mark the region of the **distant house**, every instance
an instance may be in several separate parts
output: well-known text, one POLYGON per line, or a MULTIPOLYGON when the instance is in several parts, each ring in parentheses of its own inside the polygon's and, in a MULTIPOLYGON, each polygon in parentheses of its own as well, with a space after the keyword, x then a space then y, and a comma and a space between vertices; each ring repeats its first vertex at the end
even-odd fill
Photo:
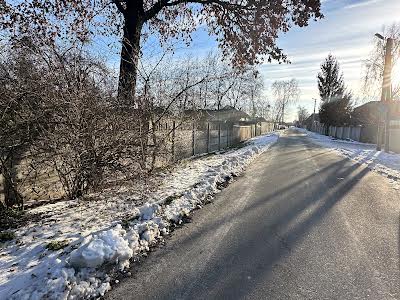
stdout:
POLYGON ((202 122, 224 122, 237 123, 242 122, 251 121, 251 117, 246 113, 231 106, 226 106, 219 110, 206 109, 192 110, 186 110, 184 113, 186 116, 196 120, 201 123, 202 122))
POLYGON ((267 120, 263 117, 255 117, 257 118, 253 118, 252 121, 256 123, 267 122, 267 120))
POLYGON ((308 130, 312 129, 313 120, 314 121, 319 123, 320 122, 320 118, 318 113, 312 114, 304 121, 304 124, 308 130))
POLYGON ((378 123, 379 113, 379 107, 382 103, 379 101, 371 101, 359 106, 355 108, 354 109, 351 115, 352 123, 360 125, 365 125, 376 124, 378 123))
MULTIPOLYGON (((371 101, 355 108, 351 116, 352 118, 352 122, 359 125, 374 125, 378 124, 380 111, 382 110, 382 101, 371 101)), ((392 120, 400 120, 400 101, 393 101, 390 106, 390 115, 392 120)))

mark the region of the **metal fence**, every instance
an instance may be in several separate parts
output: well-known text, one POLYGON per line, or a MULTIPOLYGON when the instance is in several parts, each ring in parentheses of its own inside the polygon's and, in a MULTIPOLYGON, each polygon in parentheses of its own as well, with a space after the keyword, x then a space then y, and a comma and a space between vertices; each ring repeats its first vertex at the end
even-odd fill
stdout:
POLYGON ((192 123, 177 127, 173 124, 170 142, 171 154, 173 160, 178 160, 201 154, 214 152, 229 148, 237 145, 256 136, 272 132, 274 128, 273 123, 266 122, 262 122, 254 124, 244 124, 240 125, 236 124, 221 122, 209 122, 200 124, 192 123))
POLYGON ((363 127, 361 126, 326 126, 323 124, 316 122, 315 123, 313 127, 312 125, 311 131, 317 132, 317 133, 330 136, 339 139, 359 141, 367 140, 366 139, 370 137, 365 135, 364 136, 362 135, 363 131, 362 132, 363 127))
MULTIPOLYGON (((328 127, 321 123, 315 122, 315 123, 310 130, 316 132, 320 134, 327 135, 334 137, 338 139, 358 141, 359 142, 376 144, 377 138, 377 125, 371 124, 355 126, 330 126, 328 127)), ((395 152, 400 153, 400 121, 392 120, 389 127, 389 150, 395 152)), ((383 131, 382 133, 381 140, 383 140, 383 131)))

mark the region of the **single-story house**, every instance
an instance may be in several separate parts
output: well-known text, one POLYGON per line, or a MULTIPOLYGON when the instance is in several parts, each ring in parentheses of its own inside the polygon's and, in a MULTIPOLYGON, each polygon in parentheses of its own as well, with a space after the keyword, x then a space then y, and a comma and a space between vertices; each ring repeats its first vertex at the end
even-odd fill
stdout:
MULTIPOLYGON (((383 103, 380 101, 371 101, 364 104, 354 108, 352 115, 351 114, 352 119, 352 123, 360 125, 376 125, 379 119, 379 115, 382 110, 383 103)), ((390 118, 393 120, 400 120, 400 101, 395 101, 390 103, 390 118)))
POLYGON ((234 123, 251 121, 252 118, 246 113, 231 106, 226 106, 220 110, 208 109, 190 110, 186 110, 184 113, 186 116, 196 120, 200 123, 205 122, 227 122, 234 123))
POLYGON ((318 113, 312 114, 304 121, 304 124, 309 131, 312 127, 313 120, 314 121, 319 123, 320 122, 320 118, 318 113))

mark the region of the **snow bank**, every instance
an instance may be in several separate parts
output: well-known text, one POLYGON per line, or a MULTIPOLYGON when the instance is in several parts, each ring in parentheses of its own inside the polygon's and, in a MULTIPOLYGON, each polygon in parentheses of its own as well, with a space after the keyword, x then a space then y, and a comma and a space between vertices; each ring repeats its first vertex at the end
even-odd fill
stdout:
POLYGON ((188 215, 193 209, 202 204, 207 196, 219 192, 218 184, 225 181, 233 176, 238 176, 244 169, 251 159, 255 157, 255 155, 260 154, 265 148, 257 146, 249 147, 239 155, 235 155, 235 152, 225 155, 225 160, 218 166, 211 167, 207 171, 203 173, 203 177, 198 185, 187 191, 181 197, 165 207, 164 212, 166 219, 174 222, 178 222, 184 216, 188 215))
MULTIPOLYGON (((91 224, 85 223, 85 229, 76 230, 83 227, 76 226, 77 220, 82 221, 73 203, 69 207, 64 204, 52 205, 50 209, 60 208, 64 219, 51 223, 53 219, 58 220, 59 215, 53 214, 52 219, 17 232, 17 236, 21 237, 20 242, 9 242, 0 251, 0 299, 74 299, 89 298, 101 296, 111 288, 109 276, 102 271, 104 265, 113 265, 121 271, 129 267, 130 259, 141 252, 148 251, 150 246, 158 241, 164 234, 168 234, 168 228, 171 223, 178 223, 195 208, 199 207, 212 195, 219 192, 219 184, 234 176, 238 176, 255 157, 265 151, 279 138, 276 134, 254 138, 243 148, 205 157, 185 161, 177 167, 152 196, 154 201, 139 207, 127 207, 120 202, 127 219, 113 220, 100 224, 98 216, 98 203, 80 213, 91 220, 91 224), (70 243, 66 248, 56 251, 47 250, 45 246, 49 238, 67 239, 70 243)), ((113 207, 106 202, 107 208, 113 207)))
POLYGON ((133 256, 133 251, 126 237, 126 232, 119 223, 114 228, 104 231, 92 236, 79 248, 71 252, 69 262, 70 265, 76 269, 80 269, 86 267, 96 268, 104 264, 106 261, 120 265, 123 269, 124 263, 133 256))
POLYGON ((334 150, 339 154, 355 161, 358 163, 366 165, 370 169, 390 178, 400 179, 400 154, 391 153, 387 153, 383 151, 376 151, 376 145, 363 143, 352 141, 340 140, 308 131, 304 129, 301 131, 308 135, 314 142, 321 146, 334 150))

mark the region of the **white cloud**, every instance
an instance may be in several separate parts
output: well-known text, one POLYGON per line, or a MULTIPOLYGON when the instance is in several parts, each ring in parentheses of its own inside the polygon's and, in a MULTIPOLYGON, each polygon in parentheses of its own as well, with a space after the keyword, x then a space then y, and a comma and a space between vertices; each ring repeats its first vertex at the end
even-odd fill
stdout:
POLYGON ((350 9, 366 6, 380 2, 382 2, 382 0, 370 0, 362 2, 352 4, 345 6, 345 9, 350 9))
MULTIPOLYGON (((349 5, 347 0, 326 0, 323 6, 327 7, 331 5, 336 8, 322 12, 326 15, 324 20, 312 23, 307 27, 299 29, 297 28, 284 35, 277 41, 293 63, 289 65, 265 64, 261 67, 261 72, 266 79, 266 87, 275 80, 291 78, 296 78, 299 82, 302 93, 299 104, 305 105, 311 113, 314 102, 312 98, 319 98, 316 76, 325 57, 330 53, 336 56, 340 62, 347 86, 353 91, 355 95, 360 94, 364 64, 363 64, 370 51, 375 32, 379 32, 384 24, 390 24, 395 21, 400 21, 400 1, 396 0, 374 1, 361 1, 349 5), (348 8, 353 5, 352 9, 348 8)), ((286 119, 293 120, 296 116, 296 110, 294 106, 286 119)))

